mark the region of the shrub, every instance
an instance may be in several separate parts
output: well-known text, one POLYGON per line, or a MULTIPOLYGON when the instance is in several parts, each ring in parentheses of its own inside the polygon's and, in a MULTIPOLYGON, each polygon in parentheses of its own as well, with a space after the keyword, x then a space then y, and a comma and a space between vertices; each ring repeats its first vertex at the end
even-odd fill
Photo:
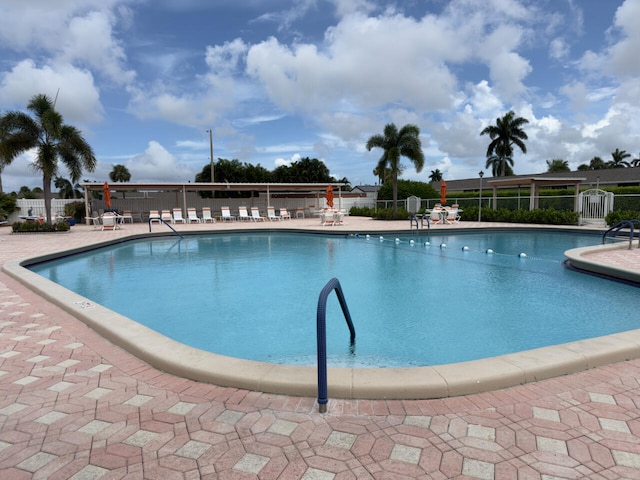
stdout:
POLYGON ((351 216, 358 216, 373 217, 375 213, 374 209, 370 207, 354 207, 356 206, 352 207, 351 208, 349 212, 351 216))
POLYGON ((35 233, 66 232, 70 230, 70 225, 65 221, 56 222, 52 224, 27 221, 29 222, 14 222, 12 225, 12 231, 15 233, 35 233))
POLYGON ((399 207, 395 216, 393 214, 393 209, 391 208, 384 209, 380 209, 373 213, 371 216, 376 219, 381 220, 407 220, 409 217, 409 213, 403 208, 399 207))
POLYGON ((81 222, 85 214, 85 206, 84 202, 78 201, 77 202, 69 203, 64 206, 64 212, 65 216, 73 218, 77 222, 81 222))
POLYGON ((640 212, 632 210, 613 210, 606 215, 605 220, 607 225, 611 226, 615 225, 621 221, 626 220, 640 219, 640 212))
POLYGON ((16 198, 8 194, 0 193, 0 220, 5 220, 14 212, 18 210, 16 198))
MULTIPOLYGON (((552 208, 544 209, 536 209, 531 211, 522 209, 516 210, 502 209, 494 210, 486 207, 482 209, 482 220, 489 222, 522 223, 559 225, 578 225, 578 213, 565 210, 556 210, 552 208)), ((462 221, 477 221, 478 217, 478 206, 464 208, 461 214, 462 221)))

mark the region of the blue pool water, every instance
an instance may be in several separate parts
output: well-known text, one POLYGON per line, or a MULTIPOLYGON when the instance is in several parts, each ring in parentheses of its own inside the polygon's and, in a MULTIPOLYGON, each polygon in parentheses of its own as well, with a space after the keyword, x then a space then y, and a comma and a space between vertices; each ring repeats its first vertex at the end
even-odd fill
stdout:
POLYGON ((635 287, 568 270, 563 265, 563 252, 571 248, 599 244, 600 236, 557 233, 502 232, 471 234, 441 234, 399 237, 331 236, 308 234, 226 234, 131 241, 29 267, 47 278, 178 341, 205 350, 229 356, 276 363, 312 365, 316 363, 316 314, 319 292, 333 276, 340 280, 357 333, 355 351, 350 350, 348 329, 335 294, 330 295, 327 308, 327 350, 331 366, 378 367, 432 365, 477 359, 639 328, 640 295, 635 287))

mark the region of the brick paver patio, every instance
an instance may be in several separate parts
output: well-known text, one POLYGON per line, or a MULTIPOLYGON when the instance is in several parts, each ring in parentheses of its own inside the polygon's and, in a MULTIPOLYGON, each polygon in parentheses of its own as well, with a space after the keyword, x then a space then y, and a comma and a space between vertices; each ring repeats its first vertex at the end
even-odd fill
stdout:
MULTIPOLYGON (((171 376, 151 367, 100 337, 86 326, 0 272, 0 479, 217 479, 439 479, 460 478, 483 479, 640 479, 640 360, 632 360, 572 375, 482 394, 434 400, 404 401, 330 400, 328 414, 318 414, 315 398, 289 397, 204 384, 171 376)), ((76 226, 71 234, 47 236, 12 236, 8 227, 0 229, 0 262, 103 240, 106 236, 148 231, 147 225, 135 225, 118 232, 101 232, 90 227, 76 226)), ((293 227, 317 226, 309 220, 292 220, 293 227)), ((177 226, 182 230, 205 228, 197 225, 177 226)), ((640 260, 640 252, 626 253, 636 261, 640 260)), ((217 224, 206 228, 234 228, 217 224)), ((359 220, 350 219, 353 228, 359 220)), ((409 228, 404 223, 394 228, 409 228)))

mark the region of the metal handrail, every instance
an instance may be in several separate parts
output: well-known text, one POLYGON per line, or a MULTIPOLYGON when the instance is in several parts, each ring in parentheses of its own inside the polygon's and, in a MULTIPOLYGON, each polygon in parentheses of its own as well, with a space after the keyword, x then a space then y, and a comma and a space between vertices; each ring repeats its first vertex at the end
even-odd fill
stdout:
POLYGON ((177 235, 182 239, 184 238, 182 234, 181 234, 177 231, 168 223, 164 220, 160 218, 149 218, 148 222, 149 224, 149 232, 151 232, 151 225, 153 221, 158 221, 165 224, 167 226, 177 235))
MULTIPOLYGON (((634 225, 640 226, 640 220, 634 219, 632 220, 624 220, 609 228, 603 235, 602 240, 602 244, 604 244, 608 235, 611 233, 614 233, 613 237, 615 238, 615 234, 619 233, 621 229, 625 228, 629 228, 629 245, 628 249, 632 249, 632 243, 634 236, 634 225)), ((640 238, 639 240, 638 247, 636 248, 640 248, 640 238)))
POLYGON ((317 346, 318 368, 318 396, 319 412, 324 414, 327 410, 328 397, 327 378, 326 332, 326 305, 328 296, 332 290, 335 290, 348 327, 350 331, 350 343, 352 350, 355 343, 355 338, 356 334, 346 302, 340 283, 337 278, 332 278, 325 286, 320 293, 318 301, 317 316, 317 346))

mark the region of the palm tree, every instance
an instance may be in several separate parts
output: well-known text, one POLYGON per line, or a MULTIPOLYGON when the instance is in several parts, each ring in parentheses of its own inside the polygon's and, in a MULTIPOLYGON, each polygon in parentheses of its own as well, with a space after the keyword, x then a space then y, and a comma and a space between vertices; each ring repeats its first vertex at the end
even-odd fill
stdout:
POLYGON ((378 163, 377 168, 378 172, 384 172, 385 169, 389 169, 393 185, 393 215, 397 215, 397 204, 398 176, 401 172, 402 167, 400 163, 401 155, 409 158, 414 165, 417 172, 421 171, 424 165, 424 154, 419 136, 420 131, 418 126, 411 124, 404 125, 399 131, 393 122, 385 126, 383 134, 377 134, 370 137, 365 146, 369 152, 373 148, 379 148, 383 149, 383 153, 378 163))
POLYGON ((614 152, 611 153, 613 159, 607 164, 608 168, 617 168, 630 167, 631 164, 624 159, 632 156, 624 150, 619 150, 617 147, 614 152))
POLYGON ((501 118, 496 118, 496 125, 491 125, 484 128, 480 134, 483 135, 488 134, 491 140, 486 152, 487 162, 486 169, 491 165, 494 176, 506 176, 508 171, 507 167, 513 167, 513 161, 514 145, 518 147, 525 155, 527 151, 524 141, 529 138, 522 128, 523 125, 529 123, 527 119, 520 117, 515 117, 514 111, 510 111, 501 118), (498 159, 491 159, 494 155, 498 159))
MULTIPOLYGON (((126 166, 119 164, 113 166, 113 170, 109 173, 109 177, 112 182, 129 182, 131 178, 131 175, 129 171, 126 166)), ((122 194, 122 198, 125 199, 125 193, 123 190, 122 194)))
POLYGON ((443 176, 442 172, 438 169, 434 170, 432 170, 429 176, 430 183, 431 182, 438 182, 442 180, 443 176))
POLYGON ((511 176, 514 174, 512 166, 513 166, 513 159, 509 156, 504 156, 492 155, 487 158, 485 168, 491 168, 492 174, 494 177, 503 176, 511 176))
POLYGON ((9 112, 2 118, 5 134, 1 151, 4 163, 8 163, 22 153, 33 149, 35 153, 32 167, 42 173, 44 198, 47 221, 51 224, 51 182, 58 172, 58 161, 63 162, 70 174, 71 182, 75 184, 81 177, 83 169, 92 172, 95 168, 97 162, 92 149, 75 126, 64 124, 62 115, 57 112, 50 98, 43 94, 33 95, 26 108, 33 113, 35 119, 25 113, 18 111, 9 112))
POLYGON ((54 186, 59 189, 59 194, 61 198, 66 199, 81 198, 82 194, 79 190, 78 184, 74 185, 68 180, 62 177, 57 176, 54 181, 54 186))
POLYGON ((558 159, 554 159, 552 160, 548 160, 546 161, 548 168, 547 173, 570 172, 570 168, 568 162, 564 160, 558 159))

